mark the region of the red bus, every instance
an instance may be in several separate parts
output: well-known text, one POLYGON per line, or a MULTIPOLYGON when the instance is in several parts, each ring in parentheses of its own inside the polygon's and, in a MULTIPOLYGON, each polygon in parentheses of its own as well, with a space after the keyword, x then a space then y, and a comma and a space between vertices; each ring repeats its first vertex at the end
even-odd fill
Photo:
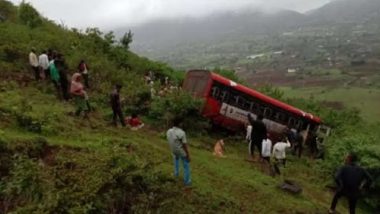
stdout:
POLYGON ((287 128, 292 128, 311 131, 315 133, 323 129, 324 135, 328 135, 326 128, 323 127, 321 119, 311 114, 265 95, 257 91, 244 86, 210 71, 204 70, 192 70, 187 72, 183 85, 183 89, 189 92, 195 96, 205 100, 205 104, 202 111, 202 115, 210 120, 215 124, 234 131, 244 130, 244 125, 249 122, 247 116, 250 112, 255 119, 258 114, 263 115, 265 119, 263 121, 271 133, 282 134, 287 128))

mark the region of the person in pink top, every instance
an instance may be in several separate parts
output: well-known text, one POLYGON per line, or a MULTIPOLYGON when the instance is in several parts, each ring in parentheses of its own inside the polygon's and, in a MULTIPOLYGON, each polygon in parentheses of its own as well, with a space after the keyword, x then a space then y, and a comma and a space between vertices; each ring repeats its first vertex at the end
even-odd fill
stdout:
POLYGON ((88 97, 83 85, 81 82, 82 77, 80 73, 74 73, 72 77, 71 82, 70 92, 73 97, 76 106, 76 110, 75 115, 78 116, 82 113, 80 112, 84 112, 84 117, 85 117, 89 116, 87 115, 89 110, 87 108, 87 101, 88 97))

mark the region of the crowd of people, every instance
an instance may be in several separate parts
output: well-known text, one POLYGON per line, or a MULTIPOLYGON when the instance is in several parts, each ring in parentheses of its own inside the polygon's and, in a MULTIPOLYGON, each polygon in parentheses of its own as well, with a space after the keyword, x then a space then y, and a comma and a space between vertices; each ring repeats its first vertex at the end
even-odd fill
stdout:
MULTIPOLYGON (((85 60, 80 60, 76 69, 71 78, 68 78, 68 67, 62 54, 50 49, 41 51, 41 54, 37 56, 36 50, 32 48, 29 54, 29 63, 36 81, 44 81, 51 82, 55 89, 58 99, 66 101, 73 100, 76 107, 74 114, 75 116, 79 116, 83 115, 84 118, 88 118, 88 114, 92 109, 90 104, 88 90, 90 90, 89 66, 85 60)), ((113 114, 113 125, 117 126, 117 121, 118 119, 123 127, 129 126, 133 130, 138 130, 144 126, 137 114, 133 114, 124 118, 123 114, 120 97, 121 84, 116 84, 110 95, 110 104, 113 114)))
MULTIPOLYGON (((269 133, 263 121, 263 117, 259 114, 255 120, 250 113, 248 115, 249 126, 247 124, 247 133, 246 138, 249 143, 249 154, 252 161, 260 161, 262 164, 262 170, 267 171, 272 175, 281 174, 279 167, 281 166, 285 167, 286 163, 286 151, 291 148, 294 155, 301 158, 302 148, 308 134, 303 130, 294 131, 290 130, 283 134, 281 140, 277 141, 273 144, 269 133), (258 148, 259 158, 255 160, 254 149, 258 148)), ((335 209, 338 202, 339 198, 344 197, 348 199, 350 214, 354 214, 357 202, 360 197, 360 193, 363 187, 369 187, 372 182, 370 175, 361 167, 357 163, 358 158, 354 153, 350 153, 346 158, 345 165, 338 170, 336 174, 335 179, 337 185, 337 189, 328 212, 332 214, 336 213, 335 209)), ((173 156, 174 164, 174 176, 179 177, 179 162, 182 160, 184 172, 184 183, 186 187, 191 186, 190 161, 191 159, 185 132, 180 127, 183 120, 176 118, 173 123, 173 127, 167 131, 167 139, 173 156)), ((213 155, 217 157, 224 158, 226 149, 224 140, 220 139, 216 143, 213 150, 213 155)), ((311 147, 311 152, 316 148, 311 147)))
MULTIPOLYGON (((86 119, 91 109, 88 92, 90 88, 89 67, 85 60, 80 61, 74 73, 71 77, 71 82, 68 81, 68 67, 65 62, 63 55, 52 50, 42 51, 38 57, 34 48, 29 54, 29 63, 34 74, 35 80, 39 82, 44 80, 51 81, 55 89, 58 98, 65 101, 72 99, 76 105, 75 115, 79 117, 82 113, 86 119)), ((263 170, 273 176, 281 174, 280 167, 286 167, 286 156, 287 150, 291 150, 294 155, 300 158, 302 155, 304 146, 309 134, 307 130, 296 129, 288 129, 279 140, 272 142, 273 138, 268 131, 266 126, 263 121, 263 116, 258 114, 254 120, 252 115, 248 113, 247 118, 248 122, 246 128, 246 139, 248 143, 249 161, 260 162, 263 170), (255 152, 256 148, 258 155, 256 159, 255 152)), ((355 209, 356 203, 360 196, 360 190, 364 184, 368 186, 371 184, 371 178, 365 170, 357 165, 357 156, 352 153, 347 156, 345 165, 336 173, 336 181, 338 188, 332 202, 329 213, 335 213, 335 208, 339 198, 343 196, 348 198, 350 214, 355 213, 355 209)), ((190 165, 191 160, 185 131, 181 127, 183 120, 182 118, 174 118, 173 125, 166 133, 167 140, 173 157, 174 169, 174 176, 179 177, 180 162, 182 162, 184 174, 183 179, 186 187, 191 187, 192 182, 191 178, 190 165)), ((110 94, 110 107, 113 113, 112 124, 117 127, 119 121, 122 127, 130 126, 132 130, 137 130, 145 126, 141 120, 138 115, 134 113, 130 116, 124 117, 122 109, 122 105, 120 94, 122 88, 122 84, 116 84, 113 90, 110 94)), ((309 143, 310 151, 314 158, 323 158, 323 140, 313 135, 309 143)), ((158 93, 159 97, 178 89, 178 88, 171 83, 167 77, 161 80, 162 87, 158 93)), ((226 150, 224 139, 220 139, 215 143, 213 155, 217 157, 226 158, 225 152, 226 150)), ((154 73, 150 71, 144 75, 144 80, 151 88, 151 97, 153 98, 157 96, 154 86, 154 73)))
POLYGON ((75 72, 71 78, 71 85, 68 77, 68 67, 66 63, 62 54, 55 51, 51 49, 41 51, 40 55, 37 56, 36 50, 32 48, 29 54, 29 63, 34 73, 35 80, 38 81, 46 80, 47 81, 51 81, 54 86, 58 98, 67 101, 72 98, 79 101, 77 102, 78 106, 77 113, 83 111, 83 100, 88 100, 87 94, 85 90, 89 88, 88 77, 88 69, 81 70, 80 68, 84 67, 84 68, 88 67, 84 60, 81 61, 78 66, 78 70, 75 72), (82 78, 87 79, 85 88, 81 82, 81 81, 82 78))

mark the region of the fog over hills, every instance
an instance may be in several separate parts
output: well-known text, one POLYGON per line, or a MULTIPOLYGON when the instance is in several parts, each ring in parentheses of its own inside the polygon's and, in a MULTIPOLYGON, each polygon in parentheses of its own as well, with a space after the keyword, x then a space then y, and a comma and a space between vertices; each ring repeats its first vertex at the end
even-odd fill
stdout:
MULTIPOLYGON (((380 23, 380 0, 336 0, 317 9, 305 13, 301 13, 289 10, 285 10, 269 13, 256 10, 248 10, 237 12, 227 12, 215 14, 208 17, 158 20, 147 24, 132 28, 135 36, 132 48, 143 55, 164 57, 167 51, 171 51, 180 49, 182 45, 200 44, 222 40, 243 40, 248 38, 272 35, 295 30, 304 27, 316 26, 321 27, 337 26, 348 23, 355 24, 380 23), (150 54, 158 51, 164 51, 153 55, 150 54)), ((120 29, 115 32, 123 32, 127 29, 120 29)))

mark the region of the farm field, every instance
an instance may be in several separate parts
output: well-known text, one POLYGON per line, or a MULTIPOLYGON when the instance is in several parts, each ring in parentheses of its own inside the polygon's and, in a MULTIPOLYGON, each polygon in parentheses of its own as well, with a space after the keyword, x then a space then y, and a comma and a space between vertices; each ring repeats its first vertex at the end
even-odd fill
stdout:
POLYGON ((339 109, 346 107, 351 108, 355 108, 359 110, 361 115, 366 121, 371 122, 380 122, 380 89, 372 88, 349 87, 345 88, 325 88, 321 86, 319 87, 307 87, 303 88, 287 87, 279 87, 286 93, 284 93, 287 98, 296 97, 309 98, 311 97, 317 100, 324 101, 325 105, 339 109))

